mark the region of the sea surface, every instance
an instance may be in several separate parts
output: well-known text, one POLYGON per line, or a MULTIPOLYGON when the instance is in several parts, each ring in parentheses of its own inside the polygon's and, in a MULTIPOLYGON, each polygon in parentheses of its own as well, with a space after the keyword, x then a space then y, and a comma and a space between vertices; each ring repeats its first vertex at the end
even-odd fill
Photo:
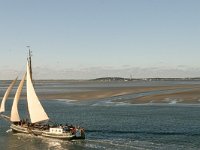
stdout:
MULTIPOLYGON (((178 104, 174 103, 164 104, 137 104, 122 103, 124 98, 126 102, 129 96, 134 97, 134 95, 125 95, 125 96, 88 101, 78 102, 64 99, 48 100, 41 100, 42 104, 52 121, 64 124, 66 123, 84 127, 86 132, 86 140, 69 141, 59 140, 30 135, 20 134, 14 134, 9 131, 9 123, 2 119, 0 119, 0 150, 6 150, 62 150, 69 149, 80 150, 84 149, 88 150, 93 149, 127 150, 131 149, 140 150, 193 150, 200 149, 200 105, 178 104), (120 102, 116 101, 120 98, 120 102)), ((36 82, 35 86, 37 93, 47 92, 80 91, 94 90, 98 88, 121 87, 144 86, 171 85, 180 84, 200 84, 200 82, 192 81, 187 82, 183 81, 169 82, 171 81, 141 82, 113 82, 109 83, 75 82, 48 82, 36 82)), ((27 103, 23 98, 19 104, 20 116, 27 116, 27 103)), ((2 97, 10 81, 2 81, 0 84, 0 93, 2 97)), ((4 113, 9 114, 12 101, 10 98, 6 104, 7 111, 4 113)))

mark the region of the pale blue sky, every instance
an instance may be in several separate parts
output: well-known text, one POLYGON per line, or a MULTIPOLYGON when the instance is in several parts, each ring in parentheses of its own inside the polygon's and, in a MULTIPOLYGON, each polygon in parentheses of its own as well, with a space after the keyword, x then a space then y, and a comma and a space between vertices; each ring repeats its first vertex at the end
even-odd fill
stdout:
POLYGON ((121 76, 128 77, 131 73, 135 77, 177 77, 200 76, 200 44, 199 40, 200 34, 200 0, 70 0, 19 0, 15 1, 11 0, 0 0, 0 51, 1 55, 0 62, 0 79, 14 78, 15 72, 21 71, 25 64, 27 53, 26 45, 30 45, 33 52, 33 63, 35 70, 36 78, 64 78, 68 79, 79 78, 93 78, 103 76, 121 76))

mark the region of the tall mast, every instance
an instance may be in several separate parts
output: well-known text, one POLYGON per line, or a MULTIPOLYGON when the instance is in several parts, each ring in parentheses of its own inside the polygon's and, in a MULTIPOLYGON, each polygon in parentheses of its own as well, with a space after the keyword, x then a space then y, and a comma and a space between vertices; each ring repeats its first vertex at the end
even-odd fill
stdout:
MULTIPOLYGON (((30 74, 30 78, 32 82, 32 65, 31 58, 32 54, 31 53, 30 46, 27 46, 28 50, 28 56, 27 61, 28 59, 28 63, 30 74)), ((27 120, 29 118, 30 120, 30 111, 29 113, 28 104, 27 107, 27 120)), ((27 71, 28 71, 28 70, 27 69, 27 71)), ((28 75, 28 72, 27 73, 28 75)))
POLYGON ((28 61, 30 70, 30 75, 32 81, 32 68, 31 59, 32 53, 30 49, 30 46, 27 46, 27 47, 29 51, 28 61))

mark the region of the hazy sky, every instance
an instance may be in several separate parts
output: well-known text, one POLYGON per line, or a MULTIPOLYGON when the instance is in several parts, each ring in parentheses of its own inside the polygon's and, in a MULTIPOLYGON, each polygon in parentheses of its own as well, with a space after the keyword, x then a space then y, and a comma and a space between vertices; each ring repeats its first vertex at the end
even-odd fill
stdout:
POLYGON ((26 46, 30 45, 33 52, 33 66, 35 78, 50 79, 50 78, 59 79, 77 79, 94 78, 104 76, 117 76, 128 77, 131 75, 134 77, 189 77, 200 76, 200 0, 31 0, 19 0, 15 1, 11 0, 0 0, 0 57, 0 79, 13 79, 18 74, 22 74, 26 65, 27 50, 26 46))

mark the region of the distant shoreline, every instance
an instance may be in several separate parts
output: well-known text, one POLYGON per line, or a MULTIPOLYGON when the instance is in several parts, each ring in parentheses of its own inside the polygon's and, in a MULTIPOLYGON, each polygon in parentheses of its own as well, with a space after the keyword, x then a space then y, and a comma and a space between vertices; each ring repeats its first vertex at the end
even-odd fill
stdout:
MULTIPOLYGON (((85 82, 100 81, 104 82, 117 81, 200 81, 200 77, 193 77, 177 78, 158 78, 160 77, 156 78, 131 78, 115 77, 99 77, 101 78, 89 79, 36 79, 33 81, 40 81, 49 82, 47 81, 52 82, 79 82, 77 81, 81 82, 85 82)), ((12 79, 7 80, 5 79, 0 79, 0 83, 2 80, 3 82, 6 81, 12 81, 12 79)))

